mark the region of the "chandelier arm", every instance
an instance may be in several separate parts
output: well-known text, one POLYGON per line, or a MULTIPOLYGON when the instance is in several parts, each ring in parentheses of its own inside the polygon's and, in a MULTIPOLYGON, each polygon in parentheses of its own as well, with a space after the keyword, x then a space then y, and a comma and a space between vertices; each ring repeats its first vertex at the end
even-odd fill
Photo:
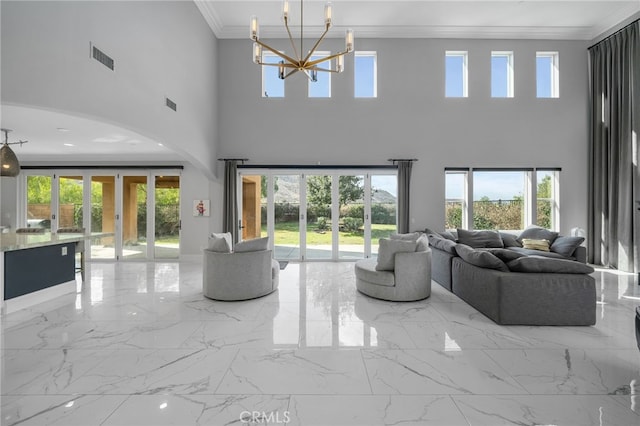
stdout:
POLYGON ((284 76, 284 79, 288 78, 289 76, 294 74, 298 72, 299 71, 301 70, 298 68, 293 68, 289 73, 284 76))
POLYGON ((298 61, 279 51, 262 42, 258 39, 253 40, 261 46, 270 51, 276 55, 284 59, 292 64, 297 64, 298 61))
POLYGON ((288 35, 290 41, 295 55, 298 60, 302 57, 298 53, 297 48, 294 42, 292 34, 288 25, 288 18, 285 17, 284 21, 285 25, 288 35))
POLYGON ((340 52, 332 55, 326 56, 326 57, 311 61, 305 63, 305 67, 313 66, 320 63, 327 61, 329 61, 340 56, 343 56, 349 52, 345 51, 344 52, 340 52))
POLYGON ((267 63, 259 62, 258 65, 276 67, 280 67, 296 69, 300 68, 295 64, 285 63, 282 64, 278 63, 267 63))
POLYGON ((304 59, 303 63, 305 63, 306 64, 309 59, 313 54, 315 51, 319 46, 325 37, 329 30, 328 24, 325 28, 325 30, 304 59))

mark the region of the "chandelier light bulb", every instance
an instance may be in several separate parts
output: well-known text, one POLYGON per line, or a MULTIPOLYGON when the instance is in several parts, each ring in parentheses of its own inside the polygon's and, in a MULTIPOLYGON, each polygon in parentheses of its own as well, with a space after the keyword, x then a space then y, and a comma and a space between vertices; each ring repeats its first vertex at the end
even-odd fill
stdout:
POLYGON ((260 64, 262 61, 262 48, 259 44, 254 42, 253 47, 253 62, 256 64, 260 64))
POLYGON ((332 23, 332 6, 331 2, 327 2, 324 9, 325 20, 325 24, 327 27, 331 27, 332 23))
POLYGON ((348 29, 346 32, 345 38, 345 42, 346 50, 348 53, 352 52, 354 49, 354 34, 352 29, 348 29))
POLYGON ((344 56, 338 56, 336 59, 336 70, 339 74, 340 73, 344 70, 344 56))
POLYGON ((283 3, 283 11, 282 15, 284 20, 287 20, 289 16, 289 2, 288 0, 284 0, 283 3))
POLYGON ((259 29, 258 19, 256 15, 252 15, 250 21, 250 37, 253 41, 258 39, 258 35, 259 29))

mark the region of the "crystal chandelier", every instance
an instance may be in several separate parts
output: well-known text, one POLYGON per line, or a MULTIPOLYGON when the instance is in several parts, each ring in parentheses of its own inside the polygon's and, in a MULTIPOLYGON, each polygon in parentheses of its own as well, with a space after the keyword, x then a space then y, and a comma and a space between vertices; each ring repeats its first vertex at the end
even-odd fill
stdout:
POLYGON ((302 72, 312 81, 317 81, 317 72, 341 73, 344 68, 344 55, 354 51, 354 35, 352 29, 347 29, 345 37, 345 51, 314 59, 310 59, 325 37, 332 25, 332 3, 326 3, 324 10, 324 31, 307 54, 303 57, 303 31, 304 27, 303 20, 303 0, 300 1, 300 34, 299 51, 294 40, 289 25, 289 0, 284 0, 282 17, 294 53, 293 57, 274 49, 259 39, 259 28, 257 16, 251 16, 250 27, 250 37, 253 41, 253 62, 257 65, 278 67, 278 78, 284 79, 298 72, 302 72), (282 58, 278 63, 266 63, 263 59, 263 48, 282 58), (325 68, 318 66, 319 64, 335 59, 335 68, 325 68))
POLYGON ((0 149, 0 158, 1 162, 0 171, 0 175, 4 177, 14 177, 18 175, 20 171, 20 166, 17 158, 14 152, 9 146, 10 145, 20 144, 21 146, 29 141, 8 142, 8 133, 12 130, 6 129, 0 129, 5 134, 5 138, 4 143, 0 149))

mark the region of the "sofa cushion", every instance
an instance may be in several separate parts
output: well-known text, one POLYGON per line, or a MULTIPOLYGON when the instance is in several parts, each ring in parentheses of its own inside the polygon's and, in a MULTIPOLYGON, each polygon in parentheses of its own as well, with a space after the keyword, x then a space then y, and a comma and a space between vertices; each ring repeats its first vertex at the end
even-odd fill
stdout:
POLYGON ((517 239, 521 244, 524 238, 531 239, 544 239, 548 240, 551 245, 557 237, 558 233, 539 226, 533 225, 529 225, 518 237, 517 239))
POLYGON ((235 253, 242 252, 246 252, 267 250, 268 248, 269 237, 264 237, 262 238, 258 238, 244 241, 237 243, 234 249, 235 253))
POLYGON ((440 235, 440 236, 451 241, 456 242, 457 240, 456 236, 451 232, 447 231, 444 231, 437 234, 440 235))
POLYGON ((570 260, 549 258, 540 256, 526 256, 511 261, 507 263, 508 268, 514 272, 545 273, 557 273, 580 274, 591 274, 594 270, 592 267, 582 263, 570 260))
POLYGON ((452 254, 457 254, 455 249, 456 243, 448 239, 441 237, 437 234, 429 234, 428 237, 430 245, 442 251, 452 254))
POLYGON ((507 249, 527 256, 537 256, 549 258, 560 259, 565 259, 575 260, 572 258, 567 258, 557 253, 553 252, 543 252, 543 251, 527 249, 519 247, 511 247, 507 249))
POLYGON ((462 229, 457 229, 458 243, 464 244, 474 248, 483 248, 487 247, 498 248, 503 248, 504 246, 502 239, 497 231, 487 230, 470 231, 462 229))
POLYGON ((503 241, 503 244, 505 248, 510 247, 522 247, 522 243, 517 240, 518 235, 511 234, 507 232, 499 232, 499 234, 503 241))
POLYGON ((548 240, 544 239, 537 239, 524 238, 522 241, 522 248, 530 250, 537 250, 547 252, 551 251, 549 250, 550 244, 548 240))
POLYGON ((397 240, 383 238, 379 240, 379 245, 376 269, 378 271, 393 271, 395 266, 395 254, 402 252, 415 252, 417 244, 411 241, 397 240))
POLYGON ((479 267, 499 270, 504 271, 509 271, 509 269, 505 263, 496 256, 489 252, 484 250, 474 249, 464 244, 457 244, 456 249, 459 256, 466 262, 479 267))
POLYGON ((553 243, 549 249, 554 252, 562 255, 566 257, 571 257, 577 248, 585 241, 584 237, 558 236, 553 243))
POLYGON ((389 271, 380 271, 376 270, 377 263, 375 259, 364 259, 356 262, 355 267, 355 274, 357 278, 366 282, 383 286, 391 287, 395 286, 395 277, 393 272, 389 271))
POLYGON ((494 255, 504 262, 506 263, 512 260, 525 256, 525 254, 519 252, 504 248, 483 248, 478 250, 486 251, 494 255))
POLYGON ((211 251, 225 253, 231 253, 232 249, 232 238, 231 233, 213 233, 209 236, 207 248, 211 251))

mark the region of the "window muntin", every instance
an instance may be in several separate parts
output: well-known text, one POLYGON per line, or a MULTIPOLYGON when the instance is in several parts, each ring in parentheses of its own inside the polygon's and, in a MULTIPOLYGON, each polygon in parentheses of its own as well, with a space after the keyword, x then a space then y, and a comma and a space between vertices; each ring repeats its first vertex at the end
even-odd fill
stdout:
POLYGON ((468 53, 465 51, 445 51, 445 97, 455 98, 464 97, 464 98, 468 97, 468 53))
POLYGON ((559 98, 559 63, 558 52, 536 52, 536 94, 538 98, 559 98))
POLYGON ((359 52, 355 52, 354 61, 354 96, 357 98, 377 98, 377 56, 376 52, 359 52))
MULTIPOLYGON (((285 95, 285 90, 284 80, 279 78, 279 68, 276 66, 269 66, 267 65, 262 67, 262 97, 267 98, 283 98, 285 95)), ((263 62, 267 63, 276 64, 283 60, 275 54, 263 53, 263 62)))
MULTIPOLYGON (((331 73, 329 72, 318 71, 316 74, 317 81, 308 80, 308 98, 331 98, 331 73)), ((316 52, 316 54, 311 56, 310 60, 313 61, 330 55, 330 52, 316 52)), ((316 65, 320 68, 327 69, 331 69, 331 61, 324 61, 316 65)))
POLYGON ((494 98, 512 98, 514 95, 514 83, 513 56, 513 52, 497 51, 493 51, 491 54, 491 96, 494 98))

